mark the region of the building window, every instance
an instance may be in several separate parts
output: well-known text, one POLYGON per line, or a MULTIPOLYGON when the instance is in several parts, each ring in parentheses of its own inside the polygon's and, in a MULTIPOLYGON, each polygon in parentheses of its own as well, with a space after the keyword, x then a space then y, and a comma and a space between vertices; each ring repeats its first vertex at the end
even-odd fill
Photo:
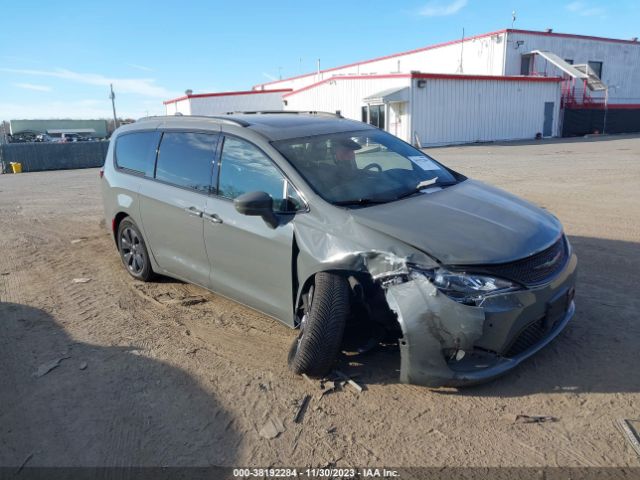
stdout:
POLYGON ((520 74, 523 75, 529 75, 530 73, 531 61, 531 55, 527 54, 523 54, 521 57, 521 65, 520 74))
POLYGON ((602 72, 603 62, 599 61, 590 61, 589 60, 588 65, 593 72, 597 75, 599 79, 602 79, 602 72))
POLYGON ((369 121, 368 123, 381 129, 385 129, 385 105, 369 105, 369 121))
POLYGON ((367 106, 363 106, 362 108, 361 106, 361 120, 363 123, 367 123, 368 121, 368 108, 367 106))

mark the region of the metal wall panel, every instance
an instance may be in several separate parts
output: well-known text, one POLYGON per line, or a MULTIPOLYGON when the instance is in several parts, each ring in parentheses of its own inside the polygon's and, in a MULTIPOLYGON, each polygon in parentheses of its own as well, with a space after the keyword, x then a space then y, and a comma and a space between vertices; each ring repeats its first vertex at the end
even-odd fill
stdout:
POLYGON ((504 42, 506 37, 505 32, 493 35, 476 38, 471 38, 463 42, 457 42, 412 53, 336 69, 323 73, 310 75, 299 78, 287 79, 269 84, 267 88, 271 89, 282 88, 291 88, 295 90, 334 76, 403 73, 409 73, 415 71, 434 73, 458 73, 482 75, 501 75, 503 71, 504 42))
POLYGON ((191 103, 191 115, 211 115, 237 111, 283 110, 282 98, 283 92, 277 92, 275 93, 268 93, 237 95, 226 95, 206 97, 193 97, 190 99, 191 103))
POLYGON ((364 105, 363 99, 368 96, 390 88, 406 86, 410 86, 410 78, 406 77, 398 78, 345 79, 332 80, 312 88, 283 97, 287 103, 284 110, 309 110, 333 112, 339 111, 345 118, 361 121, 361 110, 364 105))
POLYGON ((552 132, 557 137, 559 130, 559 120, 560 88, 557 82, 498 81, 492 80, 427 79, 424 88, 418 88, 415 79, 412 91, 413 113, 412 128, 422 145, 431 145, 465 143, 500 140, 533 139, 536 134, 543 131, 545 102, 554 102, 554 108, 552 132))
MULTIPOLYGON (((521 56, 533 50, 549 50, 564 59, 571 59, 576 64, 585 64, 589 61, 603 61, 602 81, 609 87, 609 103, 640 103, 640 43, 636 44, 615 42, 603 40, 563 37, 543 34, 539 35, 514 32, 508 32, 505 71, 506 75, 520 75, 521 56)), ((545 73, 549 76, 563 76, 561 71, 541 58, 537 58, 535 64, 536 71, 545 73)), ((589 92, 593 98, 604 98, 604 92, 589 92)))

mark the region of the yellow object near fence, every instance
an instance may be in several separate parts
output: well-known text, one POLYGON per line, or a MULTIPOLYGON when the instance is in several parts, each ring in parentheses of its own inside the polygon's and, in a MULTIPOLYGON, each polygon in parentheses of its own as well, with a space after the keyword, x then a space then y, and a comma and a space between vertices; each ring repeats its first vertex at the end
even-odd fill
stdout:
POLYGON ((17 162, 10 162, 11 167, 14 174, 18 173, 22 173, 22 164, 17 162))

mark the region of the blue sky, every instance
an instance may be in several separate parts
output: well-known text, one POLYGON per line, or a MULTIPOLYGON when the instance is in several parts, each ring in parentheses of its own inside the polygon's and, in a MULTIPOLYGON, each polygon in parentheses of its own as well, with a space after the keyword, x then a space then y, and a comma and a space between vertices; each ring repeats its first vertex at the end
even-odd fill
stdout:
POLYGON ((180 95, 187 87, 199 92, 249 89, 254 84, 314 70, 319 57, 324 68, 459 38, 463 27, 467 36, 510 27, 512 10, 517 12, 515 28, 539 30, 550 27, 559 32, 626 38, 640 35, 640 2, 633 0, 603 2, 592 0, 479 0, 365 1, 331 0, 315 1, 191 1, 171 2, 140 0, 98 2, 69 0, 49 1, 16 0, 3 2, 0 8, 0 119, 25 118, 98 118, 111 116, 108 83, 114 83, 119 116, 134 117, 164 113, 163 100, 180 95))

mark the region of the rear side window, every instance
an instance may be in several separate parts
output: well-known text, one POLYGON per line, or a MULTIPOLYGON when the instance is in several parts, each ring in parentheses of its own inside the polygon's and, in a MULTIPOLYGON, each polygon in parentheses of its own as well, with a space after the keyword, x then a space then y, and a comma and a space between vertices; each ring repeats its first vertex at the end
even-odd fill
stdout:
POLYGON ((208 193, 210 188, 214 157, 218 136, 214 134, 182 132, 165 132, 162 137, 156 167, 156 179, 178 186, 208 193))
POLYGON ((153 169, 158 137, 158 133, 153 130, 148 132, 137 132, 118 136, 116 141, 115 154, 116 164, 118 168, 129 170, 129 171, 151 177, 153 176, 153 169))

